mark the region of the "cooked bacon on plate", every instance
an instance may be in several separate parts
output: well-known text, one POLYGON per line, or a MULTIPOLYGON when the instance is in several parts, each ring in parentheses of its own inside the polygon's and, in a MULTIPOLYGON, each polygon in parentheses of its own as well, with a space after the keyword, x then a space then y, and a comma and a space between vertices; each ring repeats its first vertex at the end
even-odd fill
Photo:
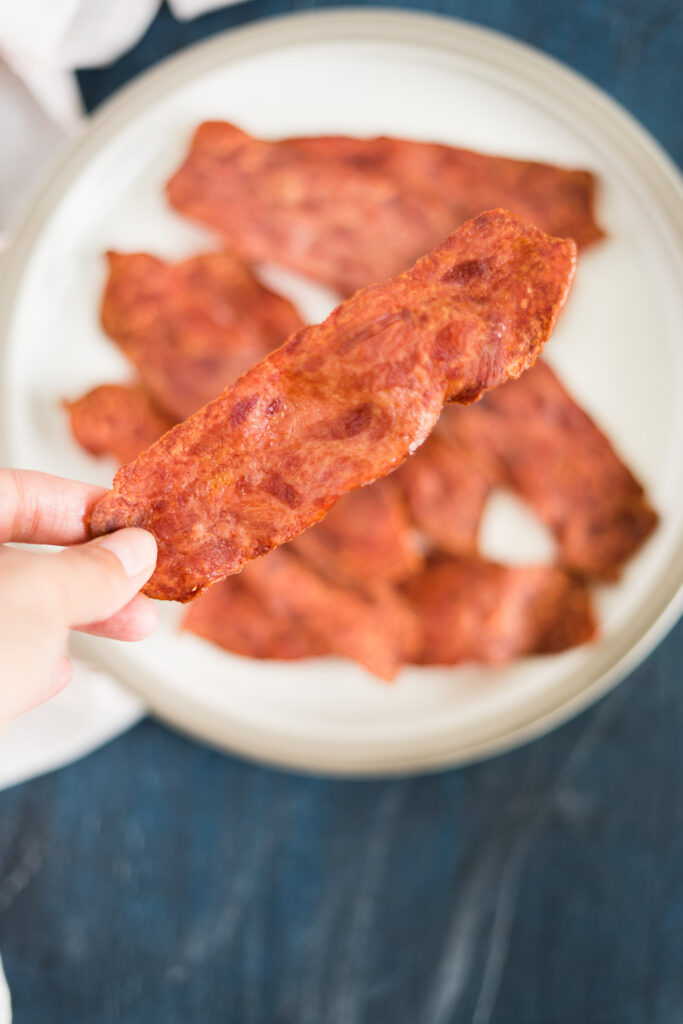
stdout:
POLYGON ((362 593, 324 579, 312 568, 285 549, 280 549, 249 565, 240 576, 223 581, 192 605, 185 619, 184 627, 235 652, 260 657, 283 657, 290 658, 333 653, 358 661, 380 678, 393 679, 401 664, 414 654, 418 640, 417 621, 407 603, 388 587, 378 587, 372 594, 362 593), (244 605, 237 613, 237 622, 244 630, 237 636, 237 626, 227 621, 243 588, 249 593, 244 605), (241 586, 233 587, 235 578, 241 586))
POLYGON ((96 456, 112 456, 122 465, 134 459, 167 431, 174 422, 158 410, 151 401, 147 392, 139 384, 105 384, 94 388, 78 399, 64 402, 69 415, 71 430, 78 443, 86 450, 96 456))
POLYGON ((404 494, 412 520, 425 536, 432 547, 455 554, 473 553, 476 549, 479 525, 486 502, 497 477, 478 461, 468 445, 442 432, 438 426, 421 448, 398 469, 392 478, 404 494))
POLYGON ((445 410, 439 428, 467 447, 479 464, 499 473, 500 480, 515 490, 550 528, 558 541, 558 559, 573 572, 609 580, 617 577, 624 563, 653 531, 658 519, 641 486, 616 452, 606 436, 569 395, 547 363, 539 360, 527 374, 486 396, 479 405, 462 416, 457 409, 445 410))
POLYGON ((109 274, 101 309, 102 326, 133 364, 153 402, 176 422, 186 418, 213 399, 238 377, 304 325, 292 303, 264 286, 236 256, 226 253, 205 254, 173 264, 144 253, 125 254, 109 252, 109 274))
POLYGON ((559 652, 594 638, 596 627, 586 586, 563 570, 553 566, 507 567, 475 557, 443 557, 426 566, 424 570, 403 584, 401 590, 418 616, 421 628, 421 641, 413 662, 420 664, 455 664, 468 661, 502 664, 524 655, 559 652))
POLYGON ((175 209, 217 230, 230 246, 250 261, 276 261, 332 287, 344 295, 402 272, 468 219, 485 210, 504 206, 553 236, 573 238, 582 247, 603 237, 593 214, 595 183, 592 173, 535 162, 482 154, 448 146, 388 138, 363 139, 342 137, 295 138, 275 142, 256 139, 229 123, 207 122, 198 127, 186 160, 167 185, 168 196, 175 209))
POLYGON ((266 597, 250 587, 246 573, 233 576, 211 588, 189 607, 181 627, 235 654, 260 659, 293 660, 312 657, 329 653, 324 644, 310 635, 301 619, 297 619, 286 609, 273 607, 266 597))
POLYGON ((409 576, 421 566, 423 560, 415 541, 415 533, 399 490, 393 483, 393 478, 387 478, 350 492, 335 505, 321 521, 295 538, 289 546, 322 574, 334 580, 364 587, 372 586, 376 583, 391 583, 409 576))

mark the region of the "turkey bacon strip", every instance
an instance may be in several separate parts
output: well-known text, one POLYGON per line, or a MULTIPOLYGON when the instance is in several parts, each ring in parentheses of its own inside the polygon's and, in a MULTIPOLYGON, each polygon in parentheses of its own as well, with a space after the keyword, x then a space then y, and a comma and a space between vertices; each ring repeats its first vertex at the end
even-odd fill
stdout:
POLYGON ((567 169, 537 162, 489 155, 444 145, 389 138, 312 137, 272 141, 257 139, 226 122, 206 122, 198 127, 186 160, 167 185, 167 196, 176 210, 218 231, 229 246, 249 261, 276 261, 319 281, 345 295, 400 273, 468 219, 485 210, 502 206, 520 215, 551 235, 572 238, 581 248, 599 240, 603 234, 593 215, 596 180, 588 171, 567 169))
POLYGON ((587 585, 558 567, 545 565, 529 566, 505 566, 476 557, 446 557, 440 556, 400 588, 421 623, 421 642, 412 658, 415 663, 449 665, 469 661, 500 665, 526 655, 559 652, 593 639, 597 633, 587 585))
POLYGON ((451 443, 467 450, 481 473, 490 473, 516 492, 549 527, 557 539, 559 560, 568 570, 583 576, 610 580, 617 579, 627 559, 638 550, 657 525, 658 518, 642 487, 598 426, 574 400, 545 361, 540 359, 524 377, 486 397, 469 415, 454 408, 445 411, 438 428, 451 443))
POLYGON ((72 434, 81 447, 94 456, 112 456, 121 464, 131 461, 152 444, 175 423, 156 408, 144 388, 139 383, 125 384, 112 383, 98 386, 77 399, 63 403, 68 413, 72 434))
POLYGON ((109 274, 101 308, 101 325, 136 368, 144 386, 155 405, 175 422, 184 419, 215 398, 244 372, 278 346, 304 324, 292 303, 264 286, 246 265, 230 253, 208 253, 172 264, 145 253, 108 253, 109 274))
POLYGON ((567 297, 575 269, 576 249, 573 242, 550 237, 507 210, 495 210, 477 216, 402 275, 355 294, 319 325, 303 328, 210 403, 164 436, 116 475, 114 486, 94 508, 90 524, 93 536, 131 525, 150 530, 158 540, 158 563, 144 592, 160 599, 185 601, 313 525, 345 493, 390 473, 428 437, 445 402, 473 403, 483 392, 523 373, 538 356, 567 297))

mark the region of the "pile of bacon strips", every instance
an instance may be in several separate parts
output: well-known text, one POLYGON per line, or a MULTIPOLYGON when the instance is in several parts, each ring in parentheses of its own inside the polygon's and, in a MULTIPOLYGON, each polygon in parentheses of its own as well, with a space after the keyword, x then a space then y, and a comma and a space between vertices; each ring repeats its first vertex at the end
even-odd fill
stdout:
POLYGON ((335 654, 356 660, 380 677, 392 679, 402 664, 504 663, 519 656, 560 651, 589 640, 597 633, 589 591, 590 581, 612 581, 657 523, 643 490, 606 438, 538 356, 569 293, 579 250, 603 237, 593 215, 595 180, 590 173, 405 140, 322 137, 263 142, 224 122, 200 125, 186 160, 166 186, 173 209, 216 231, 218 250, 173 264, 147 254, 108 253, 109 274, 101 310, 101 324, 135 369, 129 384, 104 384, 67 405, 74 437, 91 454, 115 457, 123 467, 90 516, 93 536, 133 524, 153 531, 160 559, 145 592, 160 599, 191 601, 182 627, 239 655, 280 660, 335 654), (478 523, 493 487, 516 493, 555 536, 556 565, 506 566, 482 558, 477 549, 478 523), (251 266, 273 261, 335 290, 344 301, 321 325, 305 326, 291 302, 262 285, 251 266))

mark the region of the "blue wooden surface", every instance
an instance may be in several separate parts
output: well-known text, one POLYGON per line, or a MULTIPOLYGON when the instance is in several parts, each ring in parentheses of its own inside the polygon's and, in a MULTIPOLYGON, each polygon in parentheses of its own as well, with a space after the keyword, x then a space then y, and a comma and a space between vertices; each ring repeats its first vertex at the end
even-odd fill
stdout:
MULTIPOLYGON (((71 768, 0 794, 0 947, 14 997, 16 1024, 243 1022, 251 1024, 579 1024, 678 1024, 683 1018, 683 628, 680 624, 645 664, 603 702, 545 739, 490 762, 425 778, 375 782, 335 782, 273 772, 207 750, 148 722, 71 768)), ((423 5, 484 23, 545 48, 596 81, 636 113, 679 161, 683 155, 680 120, 682 12, 680 3, 630 0, 478 0, 423 5)), ((197 37, 292 7, 288 0, 254 0, 181 26, 164 10, 136 49, 109 68, 82 73, 82 87, 90 107, 147 65, 197 37)))

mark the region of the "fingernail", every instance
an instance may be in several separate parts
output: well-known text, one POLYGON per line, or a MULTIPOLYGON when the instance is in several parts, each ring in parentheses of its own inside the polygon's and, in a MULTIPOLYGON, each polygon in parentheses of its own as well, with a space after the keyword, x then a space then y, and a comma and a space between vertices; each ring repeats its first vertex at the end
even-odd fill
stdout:
POLYGON ((144 530, 135 528, 127 528, 104 536, 99 542, 100 546, 104 547, 115 555, 122 565, 127 575, 132 577, 144 571, 156 561, 157 551, 156 541, 152 534, 144 530))

